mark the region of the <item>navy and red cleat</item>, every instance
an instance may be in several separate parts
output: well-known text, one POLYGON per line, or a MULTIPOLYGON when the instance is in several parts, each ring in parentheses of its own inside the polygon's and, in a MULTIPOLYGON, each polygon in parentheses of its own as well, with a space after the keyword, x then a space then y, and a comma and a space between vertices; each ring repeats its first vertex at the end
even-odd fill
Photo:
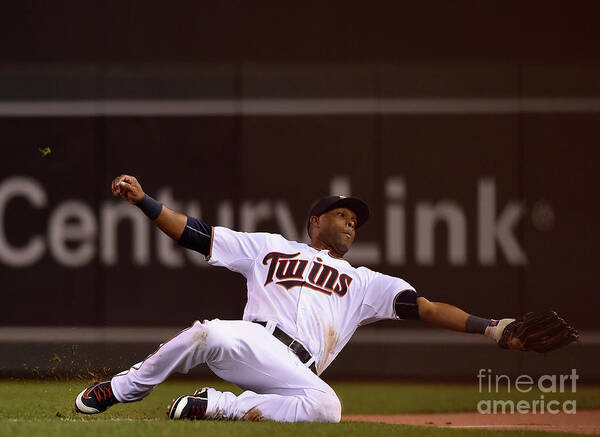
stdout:
POLYGON ((103 412, 111 406, 119 402, 114 395, 112 389, 110 381, 105 381, 107 382, 98 383, 87 388, 78 395, 75 401, 75 410, 80 413, 89 414, 95 414, 103 412))
POLYGON ((207 388, 199 389, 192 395, 183 395, 174 400, 167 413, 169 418, 174 420, 181 419, 199 420, 205 418, 206 411, 208 403, 208 399, 207 388))

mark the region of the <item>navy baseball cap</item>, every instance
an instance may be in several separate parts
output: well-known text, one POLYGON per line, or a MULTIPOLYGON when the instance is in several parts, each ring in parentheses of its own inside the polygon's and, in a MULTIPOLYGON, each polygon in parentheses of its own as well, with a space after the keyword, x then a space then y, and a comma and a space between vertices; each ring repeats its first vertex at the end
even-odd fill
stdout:
POLYGON ((359 198, 353 197, 337 196, 331 196, 325 197, 316 202, 311 208, 308 216, 307 227, 307 232, 309 231, 310 225, 310 218, 313 216, 319 216, 335 208, 347 208, 353 211, 357 217, 357 221, 356 228, 358 228, 368 221, 370 210, 367 204, 359 198))

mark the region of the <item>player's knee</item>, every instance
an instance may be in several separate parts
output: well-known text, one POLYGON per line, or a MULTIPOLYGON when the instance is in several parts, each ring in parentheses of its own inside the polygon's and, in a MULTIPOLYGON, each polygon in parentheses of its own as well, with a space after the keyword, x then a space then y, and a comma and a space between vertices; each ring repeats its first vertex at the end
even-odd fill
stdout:
POLYGON ((200 346, 206 346, 208 341, 208 330, 205 324, 197 321, 185 332, 187 339, 187 343, 197 347, 200 346))
POLYGON ((236 344, 234 333, 229 329, 227 327, 213 321, 211 321, 204 324, 207 333, 206 340, 208 347, 216 353, 226 353, 234 348, 236 344))
POLYGON ((315 397, 315 408, 314 417, 316 422, 323 422, 338 423, 341 419, 341 411, 342 409, 340 400, 335 393, 331 392, 332 393, 319 393, 319 395, 315 397))

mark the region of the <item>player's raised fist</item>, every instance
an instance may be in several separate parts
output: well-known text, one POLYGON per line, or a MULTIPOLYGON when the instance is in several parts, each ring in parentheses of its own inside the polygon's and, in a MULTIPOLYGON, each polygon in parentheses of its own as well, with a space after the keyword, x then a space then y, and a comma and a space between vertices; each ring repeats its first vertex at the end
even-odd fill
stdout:
POLYGON ((141 201, 144 197, 144 193, 141 186, 135 177, 128 175, 120 175, 113 180, 111 184, 111 189, 114 196, 118 196, 130 203, 135 204, 141 201))

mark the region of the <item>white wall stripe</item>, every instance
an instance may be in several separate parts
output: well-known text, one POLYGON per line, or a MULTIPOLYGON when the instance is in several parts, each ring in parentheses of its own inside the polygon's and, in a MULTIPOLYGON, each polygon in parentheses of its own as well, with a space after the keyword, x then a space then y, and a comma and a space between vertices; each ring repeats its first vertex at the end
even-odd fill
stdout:
POLYGON ((380 114, 418 115, 453 114, 503 114, 526 113, 581 113, 600 112, 600 98, 566 97, 560 98, 423 98, 416 99, 406 98, 360 98, 264 99, 149 100, 84 100, 62 101, 0 101, 0 117, 62 117, 117 116, 222 116, 243 115, 266 116, 327 115, 380 114))
MULTIPOLYGON (((171 338, 185 327, 53 327, 49 326, 31 327, 23 327, 0 327, 0 343, 25 343, 29 342, 44 343, 160 343, 171 338)), ((381 329, 367 328, 359 328, 352 339, 350 344, 418 344, 423 345, 432 344, 490 344, 491 340, 483 336, 440 330, 429 330, 407 329, 399 325, 398 329, 390 328, 381 329)), ((586 345, 600 345, 600 331, 588 331, 581 333, 581 344, 586 345)))

